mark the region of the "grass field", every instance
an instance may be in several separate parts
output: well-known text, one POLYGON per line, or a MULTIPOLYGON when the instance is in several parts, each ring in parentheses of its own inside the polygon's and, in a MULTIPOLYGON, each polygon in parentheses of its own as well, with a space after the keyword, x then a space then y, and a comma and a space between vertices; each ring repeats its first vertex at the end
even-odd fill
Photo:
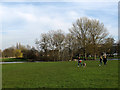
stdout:
POLYGON ((27 61, 27 59, 19 58, 3 58, 1 59, 0 60, 0 61, 5 62, 12 62, 23 61, 27 61))
POLYGON ((108 61, 106 66, 99 66, 98 67, 99 61, 86 61, 87 65, 87 67, 77 67, 77 62, 74 61, 70 62, 42 62, 36 63, 32 62, 28 63, 12 64, 3 64, 2 67, 2 84, 3 88, 118 88, 118 61, 116 60, 112 60, 114 61, 108 61))

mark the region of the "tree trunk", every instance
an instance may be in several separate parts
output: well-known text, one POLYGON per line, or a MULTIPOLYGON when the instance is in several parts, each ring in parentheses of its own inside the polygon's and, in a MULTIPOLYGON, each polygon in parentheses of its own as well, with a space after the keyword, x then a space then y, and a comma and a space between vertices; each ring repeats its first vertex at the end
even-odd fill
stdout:
POLYGON ((71 60, 72 61, 73 56, 73 52, 72 51, 71 60))
POLYGON ((94 60, 96 60, 96 54, 94 54, 94 60))
POLYGON ((85 47, 83 52, 84 56, 83 54, 84 60, 86 59, 86 54, 85 47))
POLYGON ((53 49, 53 59, 55 63, 55 53, 53 49))

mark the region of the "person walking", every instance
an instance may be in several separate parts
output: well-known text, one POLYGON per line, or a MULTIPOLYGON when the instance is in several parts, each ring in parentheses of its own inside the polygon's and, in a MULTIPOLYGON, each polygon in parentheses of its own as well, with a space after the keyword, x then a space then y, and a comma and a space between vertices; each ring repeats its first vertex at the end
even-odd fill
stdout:
POLYGON ((101 55, 100 58, 100 62, 99 66, 103 65, 102 64, 103 59, 101 55))
POLYGON ((103 58, 104 65, 106 65, 107 61, 107 58, 105 54, 103 58))

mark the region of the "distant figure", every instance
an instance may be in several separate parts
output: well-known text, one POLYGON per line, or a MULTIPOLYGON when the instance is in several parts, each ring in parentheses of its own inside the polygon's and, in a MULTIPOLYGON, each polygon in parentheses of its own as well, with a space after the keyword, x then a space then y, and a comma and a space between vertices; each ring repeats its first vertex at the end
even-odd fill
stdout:
POLYGON ((79 56, 78 63, 78 68, 80 63, 82 67, 82 61, 80 57, 79 56))
POLYGON ((103 65, 102 64, 103 59, 101 55, 100 58, 100 65, 99 66, 103 65))
POLYGON ((107 59, 106 55, 104 55, 103 59, 104 65, 106 65, 107 59))
POLYGON ((83 66, 86 67, 86 63, 83 63, 83 66))

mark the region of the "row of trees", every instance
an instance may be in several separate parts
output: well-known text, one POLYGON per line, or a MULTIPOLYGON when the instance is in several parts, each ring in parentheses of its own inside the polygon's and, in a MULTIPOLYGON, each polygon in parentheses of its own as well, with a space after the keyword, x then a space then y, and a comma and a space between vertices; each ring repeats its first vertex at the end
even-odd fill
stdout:
POLYGON ((55 30, 50 31, 47 33, 43 33, 40 38, 41 39, 36 40, 36 42, 38 50, 42 52, 45 58, 49 56, 49 59, 54 60, 67 60, 72 59, 77 55, 81 55, 86 58, 86 57, 90 55, 94 56, 94 58, 95 60, 97 55, 98 56, 102 54, 103 52, 108 53, 109 53, 112 46, 114 42, 114 39, 111 37, 109 35, 106 28, 105 28, 103 23, 101 23, 97 20, 95 19, 91 19, 85 17, 78 19, 74 24, 73 22, 72 28, 69 29, 69 33, 67 34, 66 34, 61 30, 53 31, 55 30))
POLYGON ((21 50, 12 48, 12 47, 5 49, 2 53, 2 57, 11 57, 22 58, 23 54, 22 54, 21 50))
POLYGON ((72 25, 73 26, 69 29, 69 33, 65 33, 61 30, 52 30, 47 33, 43 33, 39 39, 36 39, 35 43, 37 47, 37 51, 34 47, 30 47, 29 45, 25 46, 20 44, 17 44, 16 47, 11 47, 6 49, 2 51, 2 56, 5 57, 13 57, 30 59, 35 60, 59 61, 63 60, 65 61, 69 60, 73 60, 73 58, 77 58, 77 56, 81 56, 85 59, 90 56, 94 57, 95 60, 97 58, 95 57, 102 55, 100 54, 105 53, 112 54, 116 52, 113 47, 114 41, 114 40, 109 34, 104 26, 104 24, 95 19, 90 19, 86 17, 84 17, 79 19, 72 25))
POLYGON ((27 60, 32 59, 31 61, 32 61, 37 58, 38 54, 38 52, 35 48, 28 45, 26 46, 22 45, 19 43, 17 43, 16 46, 13 46, 3 50, 2 52, 0 49, 1 52, 0 53, 3 58, 20 58, 29 59, 27 60))

